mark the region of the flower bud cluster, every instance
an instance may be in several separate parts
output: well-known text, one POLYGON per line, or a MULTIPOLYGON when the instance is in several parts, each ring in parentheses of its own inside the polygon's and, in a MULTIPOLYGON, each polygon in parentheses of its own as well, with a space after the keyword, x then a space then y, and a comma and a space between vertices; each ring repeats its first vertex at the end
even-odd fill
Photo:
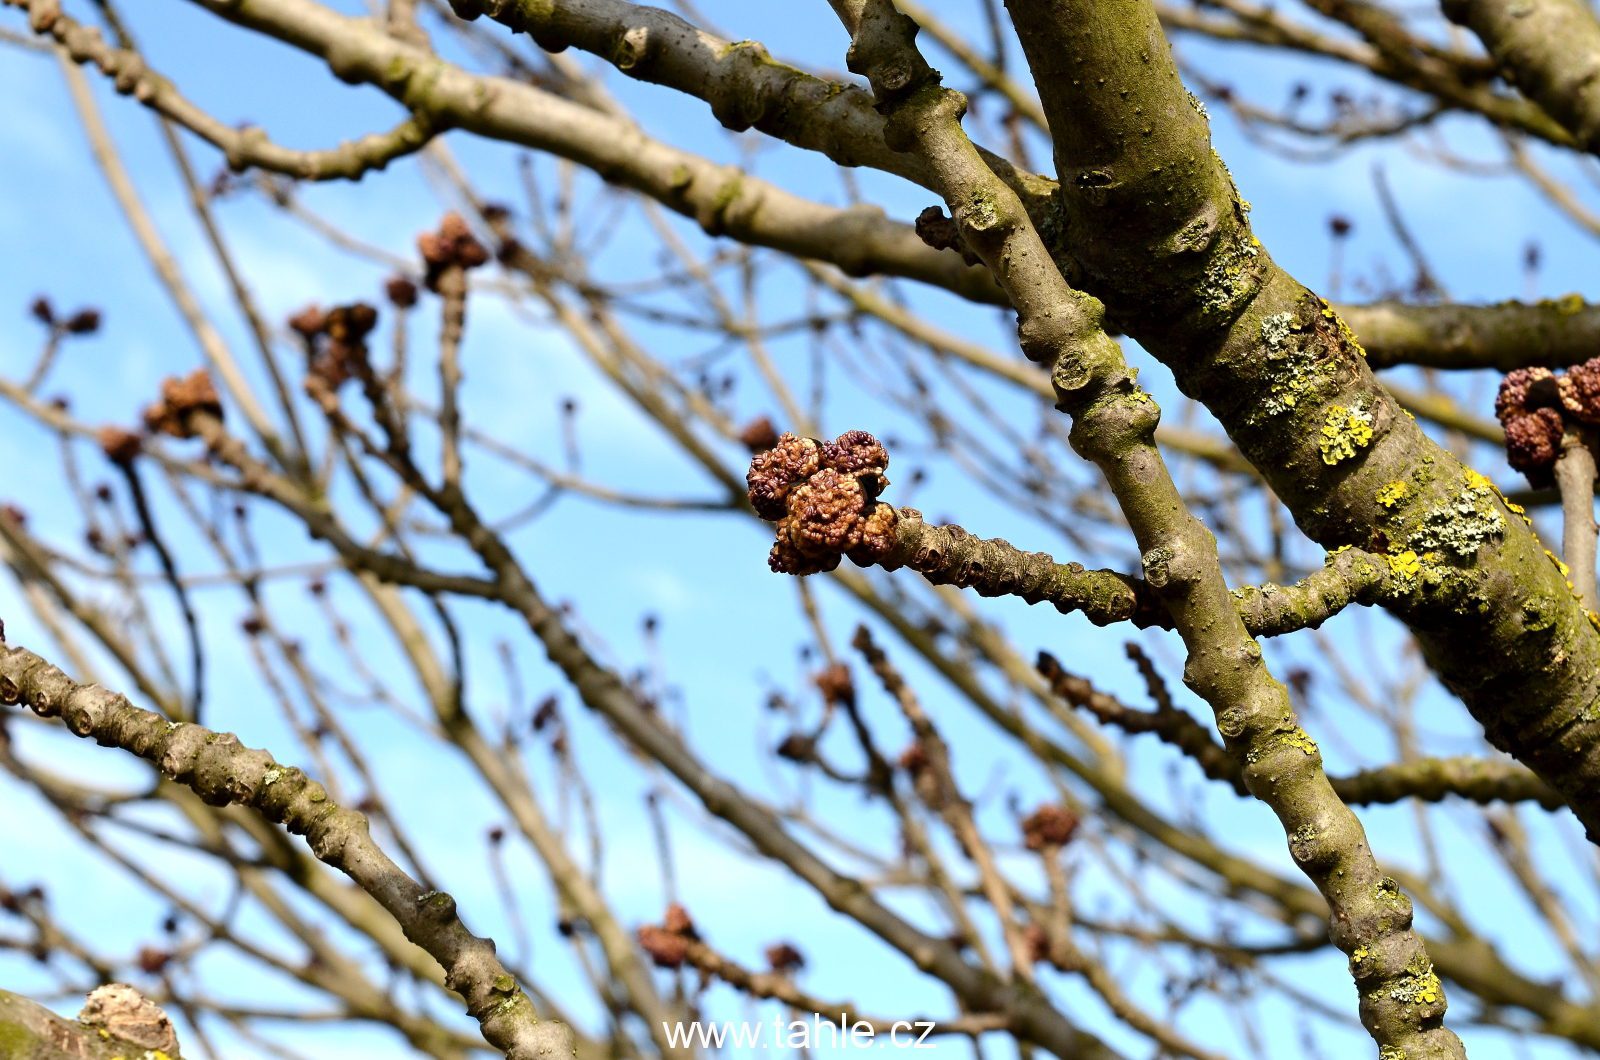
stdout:
POLYGON ((850 430, 829 443, 784 433, 772 447, 754 455, 747 477, 748 497, 760 517, 777 523, 777 535, 768 564, 776 572, 801 575, 834 570, 844 555, 864 566, 886 557, 894 545, 897 516, 893 507, 876 499, 886 484, 887 452, 874 436, 864 431, 850 430))

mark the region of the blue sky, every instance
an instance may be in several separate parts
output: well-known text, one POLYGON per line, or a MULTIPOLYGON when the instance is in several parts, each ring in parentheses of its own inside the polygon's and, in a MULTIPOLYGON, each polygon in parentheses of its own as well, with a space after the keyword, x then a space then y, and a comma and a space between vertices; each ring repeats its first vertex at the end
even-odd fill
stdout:
MULTIPOLYGON (((765 570, 766 532, 740 517, 628 512, 570 498, 512 538, 549 598, 573 603, 599 654, 627 672, 655 651, 676 694, 667 709, 720 772, 780 802, 808 782, 762 761, 784 728, 761 708, 768 690, 804 683, 797 647, 807 636, 792 582, 765 570), (654 650, 641 629, 646 613, 661 620, 654 650)), ((25 308, 41 292, 64 308, 93 303, 106 312, 102 334, 69 347, 45 391, 71 393, 75 412, 92 422, 130 422, 164 375, 194 367, 199 353, 142 258, 89 156, 53 59, 9 48, 0 54, 0 93, 13 104, 0 138, 0 242, 11 266, 0 271, 0 357, 14 375, 31 363, 40 337, 25 308)), ((1356 222, 1343 265, 1347 277, 1404 267, 1377 210, 1371 170, 1379 162, 1454 299, 1491 300, 1524 295, 1523 246, 1537 238, 1544 260, 1535 295, 1590 291, 1594 245, 1518 182, 1453 173, 1396 144, 1356 150, 1327 165, 1296 164, 1261 151, 1224 115, 1213 123, 1217 146, 1253 207, 1257 232, 1278 260, 1314 287, 1329 275, 1331 213, 1356 222)), ((468 324, 466 409, 478 426, 548 459, 560 454, 559 403, 574 396, 587 476, 624 489, 711 495, 715 487, 556 333, 482 298, 468 324)), ((739 842, 676 794, 665 800, 686 903, 717 947, 754 966, 765 943, 794 937, 810 957, 805 986, 881 1014, 945 1009, 945 998, 798 884, 741 852, 739 842)), ((224 121, 254 120, 286 145, 319 146, 393 123, 396 108, 372 91, 346 87, 286 48, 250 37, 177 0, 128 5, 151 62, 224 121)), ((495 645, 511 642, 531 698, 557 690, 605 820, 605 891, 626 924, 656 921, 664 904, 642 792, 669 782, 639 765, 581 709, 510 617, 482 605, 461 605, 472 708, 491 718, 508 700, 495 645)), ((411 729, 371 710, 347 718, 373 753, 382 784, 476 930, 497 936, 512 959, 527 960, 484 870, 485 830, 502 817, 465 766, 411 729)), ((47 810, 9 781, 0 782, 0 884, 46 880, 63 919, 123 954, 156 940, 165 909, 63 832, 47 810)), ((231 243, 267 316, 276 321, 308 302, 374 298, 386 270, 338 251, 254 197, 221 205, 231 243)), ((145 201, 228 340, 247 340, 150 119, 90 76, 145 201)), ((840 181, 826 161, 720 130, 699 101, 614 78, 611 88, 660 138, 722 160, 747 162, 767 178, 815 198, 844 202, 840 181)), ((306 188, 303 201, 364 240, 403 256, 443 209, 419 164, 406 160, 357 184, 306 188)), ((1050 788, 904 649, 882 635, 958 748, 960 773, 1000 832, 1008 794, 1031 806, 1050 788)), ((236 595, 205 593, 213 724, 295 761, 299 751, 230 630, 245 614, 236 595)), ((1233 849, 1292 875, 1277 826, 1265 809, 1216 789, 1185 806, 1196 777, 1157 746, 1129 748, 1130 773, 1174 816, 1201 814, 1233 849)), ((1142 703, 1142 684, 1120 647, 1133 634, 1005 601, 974 601, 1027 655, 1044 646, 1109 690, 1142 703)), ((44 537, 73 542, 82 532, 64 496, 53 440, 8 409, 0 449, 9 473, 4 487, 44 537)), ((845 39, 826 9, 719 1, 703 8, 724 34, 765 40, 779 56, 839 70, 845 39)), ((1556 953, 1498 869, 1457 872, 1451 892, 1532 976, 1556 969, 1556 953)), ((918 455, 930 471, 915 503, 986 534, 1070 555, 1052 530, 997 508, 938 454, 918 455)), ((1343 615, 1317 637, 1270 646, 1277 670, 1380 657, 1401 674, 1403 631, 1381 615, 1343 615)), ((1183 57, 1272 103, 1298 78, 1361 87, 1353 76, 1223 46, 1184 45, 1183 57)), ((509 859, 543 985, 577 982, 577 964, 551 931, 555 906, 541 867, 519 849, 509 859)), ((1305 719, 1336 771, 1382 760, 1391 747, 1332 692, 1305 719)), ((1595 925, 1594 863, 1566 823, 1534 832, 1580 925, 1595 925)), ((139 774, 111 753, 21 724, 18 745, 65 773, 136 783, 139 774)), ((392 1034, 316 1027, 278 1035, 307 1057, 408 1055, 392 1034)), ((1103 855, 1137 878, 1143 871, 1121 842, 1072 852, 1086 911, 1118 905, 1120 884, 1103 855)), ((208 992, 266 1004, 287 1002, 295 988, 231 958, 203 964, 208 992)), ((1007 351, 1009 324, 996 312, 920 291, 912 302, 945 326, 1007 351)), ((516 151, 451 134, 446 140, 490 194, 517 201, 516 151)), ((1380 860, 1410 869, 1423 865, 1408 807, 1363 812, 1380 860)), ((1336 1009, 1352 1014, 1355 996, 1336 954, 1284 962, 1280 970, 1336 1009)), ((1476 749, 1474 727, 1458 704, 1428 685, 1420 717, 1441 754, 1476 749)), ((917 434, 916 427, 859 395, 834 392, 822 426, 917 434)), ((531 495, 528 481, 481 459, 469 474, 486 513, 515 511, 531 495)), ((607 281, 639 274, 652 241, 633 212, 594 268, 607 281)), ((1149 1054, 1077 982, 1057 982, 1065 1009, 1136 1056, 1149 1054)), ((807 310, 798 270, 775 263, 762 279, 762 308, 775 319, 807 310)), ((304 627, 309 656, 334 668, 302 586, 271 587, 282 620, 304 627)), ((855 172, 864 195, 905 219, 930 203, 929 194, 879 174, 855 172)), ((1248 1055, 1220 1007, 1198 1002, 1182 1020, 1187 1032, 1234 1055, 1248 1055)), ((1302 1011, 1279 1001, 1262 1007, 1258 1023, 1276 1055, 1295 1055, 1302 1011)), ((287 560, 317 553, 289 520, 264 515, 260 534, 266 556, 287 560)), ((13 584, 0 582, 0 609, 14 643, 48 644, 13 584)), ((1466 1032, 1474 1058, 1570 1056, 1556 1047, 1519 1047, 1494 1029, 1466 1032)), ((403 664, 353 595, 341 595, 375 670, 403 664)), ((1449 806, 1436 814, 1446 845, 1478 858, 1476 813, 1449 806)), ((817 587, 834 643, 843 645, 860 616, 841 592, 817 587)), ((226 898, 226 877, 197 858, 183 888, 211 909, 226 898)), ((687 358, 706 345, 673 329, 642 326, 639 333, 662 358, 687 358)), ((1182 415, 1167 372, 1135 348, 1129 354, 1175 421, 1182 415)), ((0 951, 0 983, 29 992, 50 987, 34 966, 0 951)), ((1205 925, 1212 911, 1149 874, 1153 895, 1205 925)), ((1173 637, 1138 634, 1175 685, 1182 658, 1173 637)), ((1462 398, 1486 413, 1494 379, 1480 375, 1450 381, 1462 398)), ((1493 146, 1463 122, 1445 126, 1456 148, 1493 158, 1493 146)), ((535 750, 528 766, 552 808, 562 803, 547 757, 535 750)), ((1330 1058, 1369 1054, 1357 1028, 1324 1038, 1330 1058)), ((809 353, 801 340, 773 344, 780 364, 803 379, 809 353)), ((855 796, 819 791, 818 808, 852 820, 855 796)), ((869 711, 886 733, 903 732, 883 697, 868 691, 869 711)), ((947 17, 982 40, 976 6, 951 2, 947 17)), ((746 382, 737 402, 745 413, 774 412, 770 398, 746 382)), ((882 821, 863 817, 861 843, 891 851, 882 821)), ((1514 481, 1501 459, 1485 450, 1474 463, 1502 484, 1514 481)), ((738 1019, 745 1006, 718 986, 711 1011, 738 1019)), ((592 180, 578 183, 595 211, 619 208, 592 180)), ((1128 972, 1146 1001, 1160 994, 1153 969, 1128 972)), ((562 993, 586 1021, 599 1015, 583 990, 562 993)), ((177 616, 159 594, 151 599, 165 629, 177 634, 177 616)), ((1069 557, 1127 566, 1129 544, 1103 555, 1069 557)), ((190 144, 203 173, 220 161, 206 145, 190 144)), ((222 1035, 228 1057, 267 1055, 222 1035)), ((434 323, 425 308, 413 339, 424 345, 434 323)), ((125 849, 151 855, 157 847, 128 836, 125 849)), ((1131 969, 1128 954, 1111 951, 1113 967, 1131 969)), ((0 27, 25 29, 9 10, 0 27)))

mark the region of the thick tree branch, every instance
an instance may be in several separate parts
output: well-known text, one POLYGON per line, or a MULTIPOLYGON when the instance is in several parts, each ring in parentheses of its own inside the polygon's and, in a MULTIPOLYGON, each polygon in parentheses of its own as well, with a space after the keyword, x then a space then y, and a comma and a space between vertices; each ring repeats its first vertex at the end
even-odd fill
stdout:
POLYGON ((1454 108, 1481 114, 1497 126, 1517 128, 1562 146, 1572 146, 1572 136, 1534 101, 1494 91, 1480 70, 1475 70, 1462 59, 1411 33, 1400 18, 1384 6, 1364 0, 1307 0, 1308 6, 1358 32, 1377 51, 1380 61, 1371 67, 1378 75, 1435 97, 1454 108))
MULTIPOLYGON (((698 221, 708 232, 837 265, 851 275, 884 274, 917 280, 983 303, 1005 302, 1004 295, 985 270, 968 266, 953 252, 931 250, 910 229, 866 208, 839 210, 796 197, 771 184, 652 139, 632 125, 523 83, 468 74, 389 36, 368 20, 345 18, 309 0, 261 0, 245 8, 218 0, 191 0, 238 24, 267 33, 330 62, 340 76, 373 84, 431 120, 566 157, 698 221)), ((1375 367, 1407 363, 1458 368, 1578 363, 1600 345, 1600 307, 1565 299, 1536 305, 1460 306, 1342 305, 1337 308, 1360 336, 1375 367)), ((865 146, 882 135, 881 117, 853 101, 841 105, 848 117, 825 144, 812 144, 805 136, 813 112, 798 102, 818 90, 842 99, 859 90, 818 80, 787 66, 726 58, 732 46, 664 12, 612 0, 602 10, 563 0, 564 25, 574 33, 573 46, 605 42, 637 25, 666 26, 670 32, 647 34, 665 69, 681 73, 659 82, 704 99, 711 94, 702 62, 716 64, 729 93, 757 93, 768 78, 781 88, 793 77, 802 84, 795 102, 770 108, 758 128, 789 143, 837 153, 846 137, 853 163, 898 172, 906 156, 865 146)), ((1052 212, 1056 181, 1006 167, 1005 172, 1033 217, 1052 212)), ((509 20, 555 17, 508 9, 497 17, 509 20)), ((787 101, 796 91, 785 86, 778 94, 787 101)), ((546 46, 560 48, 559 36, 550 36, 546 46)))
POLYGON ((59 717, 74 734, 140 756, 214 805, 245 804, 306 839, 318 859, 345 873, 395 918, 411 941, 431 954, 445 971, 447 984, 465 999, 486 1040, 513 1060, 544 1060, 572 1055, 573 1042, 566 1026, 539 1020, 528 997, 494 955, 494 943, 470 934, 457 915, 454 899, 441 892, 428 890, 407 875, 371 840, 365 815, 334 804, 323 787, 296 768, 281 766, 266 752, 244 747, 233 734, 220 734, 192 724, 172 722, 98 686, 78 684, 40 657, 22 648, 0 647, 0 703, 24 704, 41 717, 59 717))
MULTIPOLYGON (((1153 400, 1135 385, 1116 343, 1101 330, 1101 304, 1068 286, 1014 193, 991 172, 960 129, 964 99, 945 89, 914 47, 915 25, 885 0, 831 0, 851 34, 850 66, 868 77, 887 119, 889 144, 922 155, 969 248, 982 257, 1017 309, 1020 344, 1029 358, 1050 364, 1059 407, 1073 416, 1072 445, 1101 469, 1142 550, 1146 579, 1166 603, 1189 654, 1184 679, 1212 707, 1229 750, 1242 764, 1247 787, 1279 816, 1294 857, 1331 905, 1330 938, 1351 958, 1365 1023, 1380 1046, 1414 1051, 1417 1057, 1464 1057, 1459 1040, 1442 1026, 1444 995, 1419 937, 1411 929, 1410 902, 1377 867, 1358 820, 1331 790, 1316 746, 1296 723, 1285 688, 1273 678, 1239 616, 1221 573, 1214 537, 1188 512, 1152 441, 1159 413, 1153 400)), ((1095 41, 1118 16, 1101 9, 1070 24, 1095 41)), ((1151 111, 1142 135, 1161 139, 1151 111)), ((1058 57, 1077 62, 1081 38, 1058 57)), ((1153 25, 1154 39, 1143 42, 1145 58, 1162 37, 1153 25)), ((1167 180, 1167 193, 1184 194, 1167 180)))
MULTIPOLYGON (((130 1057, 166 1057, 170 1060, 179 1060, 170 1024, 157 1007, 145 1000, 146 1012, 135 1011, 129 1006, 116 1014, 118 1030, 126 1030, 140 1039, 136 1041, 115 1032, 86 1007, 84 1016, 71 1021, 22 996, 0 988, 0 1045, 7 1060, 126 1060, 130 1057), (125 1027, 123 1022, 132 1022, 134 1027, 125 1027)), ((107 989, 124 991, 137 998, 131 987, 115 986, 107 989)))
POLYGON ((1540 105, 1569 132, 1578 145, 1591 152, 1600 151, 1600 25, 1591 9, 1579 0, 1443 0, 1445 15, 1471 28, 1500 66, 1502 73, 1526 96, 1540 105))
POLYGON ((1571 294, 1563 298, 1534 303, 1506 302, 1494 305, 1407 305, 1392 303, 1335 306, 1336 310, 1358 337, 1372 368, 1384 368, 1407 364, 1444 369, 1495 369, 1502 372, 1533 365, 1568 367, 1590 359, 1600 347, 1600 307, 1571 294))
POLYGON ((873 206, 838 208, 812 202, 730 166, 722 166, 653 138, 635 125, 513 79, 476 76, 391 36, 370 20, 345 17, 311 0, 260 0, 244 6, 223 0, 190 0, 230 21, 265 33, 324 60, 340 79, 377 86, 424 120, 548 152, 577 162, 610 181, 635 190, 694 220, 708 233, 833 263, 851 275, 883 273, 917 279, 979 301, 996 299, 994 284, 983 270, 970 267, 957 255, 927 248, 908 225, 892 222, 873 206))
POLYGON ((6 5, 24 9, 34 32, 51 36, 80 65, 93 64, 112 80, 118 92, 129 96, 221 149, 234 172, 254 167, 306 180, 358 179, 369 171, 383 169, 390 161, 421 149, 440 129, 423 113, 414 113, 387 132, 369 134, 331 149, 302 151, 284 147, 270 141, 263 130, 253 127, 235 128, 215 118, 184 97, 170 80, 148 66, 138 52, 108 44, 96 29, 78 22, 61 12, 59 0, 3 0, 6 5))
POLYGON ((1010 7, 1051 120, 1071 254, 1087 290, 1104 297, 1132 336, 1173 369, 1180 387, 1207 405, 1294 515, 1302 530, 1328 548, 1381 541, 1412 583, 1391 605, 1415 629, 1430 663, 1479 720, 1493 744, 1517 757, 1567 799, 1595 839, 1600 833, 1600 637, 1527 524, 1476 474, 1428 439, 1374 380, 1357 341, 1335 311, 1274 264, 1249 229, 1248 210, 1210 146, 1207 120, 1183 88, 1152 6, 1144 0, 1119 6, 1113 18, 1098 0, 1011 0, 1010 7))
MULTIPOLYGON (((1004 539, 976 537, 958 525, 928 524, 917 509, 901 508, 894 511, 893 534, 888 548, 870 558, 872 564, 891 571, 906 567, 921 573, 932 584, 969 588, 985 597, 1016 597, 1030 604, 1047 603, 1063 614, 1080 612, 1097 626, 1127 621, 1140 628, 1173 628, 1174 621, 1158 590, 1142 579, 1107 569, 1090 570, 1077 563, 1060 563, 1047 553, 1022 550, 1004 539)), ((1276 636, 1316 627, 1352 603, 1373 604, 1395 588, 1397 580, 1384 558, 1353 550, 1344 550, 1329 557, 1327 564, 1289 587, 1269 584, 1234 590, 1234 603, 1248 631, 1255 636, 1276 636)))
MULTIPOLYGON (((1455 797, 1482 804, 1498 801, 1531 802, 1551 811, 1566 807, 1560 796, 1525 768, 1514 763, 1473 756, 1460 756, 1449 758, 1422 758, 1329 778, 1334 789, 1348 805, 1388 804, 1412 798, 1432 802, 1455 797)), ((1240 767, 1206 727, 1187 712, 1162 702, 1155 711, 1138 710, 1095 688, 1087 679, 1066 671, 1050 653, 1041 652, 1036 666, 1053 693, 1074 706, 1088 711, 1102 722, 1132 734, 1150 733, 1192 759, 1207 777, 1231 785, 1240 795, 1248 795, 1240 767)))

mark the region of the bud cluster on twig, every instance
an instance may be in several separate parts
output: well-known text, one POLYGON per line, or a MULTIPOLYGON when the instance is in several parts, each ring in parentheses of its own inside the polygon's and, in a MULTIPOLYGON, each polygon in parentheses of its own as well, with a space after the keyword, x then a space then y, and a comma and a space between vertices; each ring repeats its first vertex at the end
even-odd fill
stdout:
POLYGON ((1495 413, 1504 427, 1507 458, 1512 467, 1523 472, 1536 487, 1550 485, 1550 470, 1561 453, 1563 437, 1569 426, 1600 426, 1600 357, 1595 357, 1558 374, 1545 367, 1516 368, 1502 379, 1495 403, 1495 413))
POLYGON ((897 513, 893 507, 876 499, 886 484, 887 452, 872 434, 852 429, 829 443, 784 433, 773 447, 753 456, 747 478, 749 500, 760 517, 777 523, 777 537, 768 560, 773 571, 801 575, 834 570, 845 554, 864 567, 886 556, 893 548, 897 513))

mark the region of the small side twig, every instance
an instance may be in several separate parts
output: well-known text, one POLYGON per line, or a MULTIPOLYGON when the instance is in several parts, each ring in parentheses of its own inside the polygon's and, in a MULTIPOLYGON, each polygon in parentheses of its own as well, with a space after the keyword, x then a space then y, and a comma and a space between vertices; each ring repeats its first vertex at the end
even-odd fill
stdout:
POLYGON ((1569 426, 1562 439, 1560 453, 1554 465, 1554 475, 1562 503, 1563 519, 1563 556, 1570 571, 1569 577, 1586 610, 1593 612, 1600 611, 1600 598, 1596 584, 1596 527, 1593 505, 1597 468, 1591 444, 1591 431, 1569 426))
POLYGON ((269 753, 243 746, 236 736, 169 720, 99 686, 79 684, 49 662, 25 649, 0 645, 0 703, 25 704, 40 717, 60 717, 73 734, 138 755, 213 805, 239 804, 250 807, 307 839, 314 856, 347 875, 394 917, 410 940, 435 958, 446 973, 446 984, 466 1000, 469 1013, 477 1020, 485 1039, 511 1060, 547 1060, 574 1055, 570 1029, 563 1024, 539 1020, 526 993, 496 957, 493 942, 470 933, 457 914, 455 900, 443 892, 428 890, 408 875, 372 840, 365 815, 332 802, 323 786, 296 768, 279 765, 269 753))

